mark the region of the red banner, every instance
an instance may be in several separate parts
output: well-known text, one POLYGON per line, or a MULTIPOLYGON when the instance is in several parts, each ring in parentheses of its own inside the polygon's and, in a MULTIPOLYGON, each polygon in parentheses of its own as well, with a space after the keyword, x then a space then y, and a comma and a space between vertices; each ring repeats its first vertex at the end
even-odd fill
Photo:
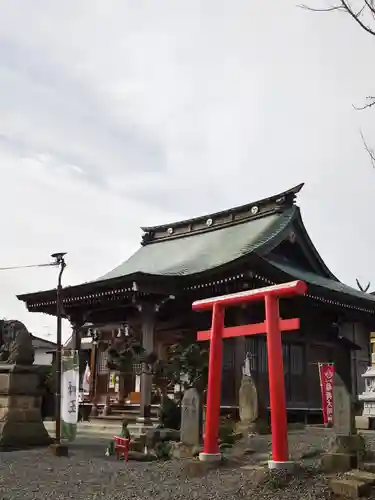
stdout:
POLYGON ((322 404, 323 420, 325 425, 333 425, 333 403, 334 405, 333 396, 334 372, 334 364, 329 364, 319 363, 318 365, 320 381, 322 404))

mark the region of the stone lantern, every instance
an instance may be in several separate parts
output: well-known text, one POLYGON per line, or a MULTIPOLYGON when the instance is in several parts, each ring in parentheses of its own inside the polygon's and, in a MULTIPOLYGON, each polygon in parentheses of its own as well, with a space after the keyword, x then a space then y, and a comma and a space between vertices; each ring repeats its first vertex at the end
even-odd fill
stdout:
POLYGON ((371 354, 371 364, 368 368, 362 375, 365 382, 365 389, 363 393, 358 396, 359 400, 363 402, 363 409, 362 416, 356 416, 356 427, 359 429, 370 429, 375 427, 375 332, 370 334, 371 354))

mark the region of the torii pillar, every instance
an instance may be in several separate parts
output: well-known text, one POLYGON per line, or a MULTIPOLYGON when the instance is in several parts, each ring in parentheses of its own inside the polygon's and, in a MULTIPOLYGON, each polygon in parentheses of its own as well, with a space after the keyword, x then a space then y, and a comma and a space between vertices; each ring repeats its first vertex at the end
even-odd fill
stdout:
POLYGON ((206 419, 204 446, 204 450, 199 457, 201 461, 213 461, 221 459, 218 443, 221 385, 223 338, 266 333, 267 343, 270 405, 272 437, 272 459, 268 464, 270 469, 288 469, 294 464, 289 460, 283 359, 281 331, 299 329, 300 322, 299 318, 282 320, 279 314, 279 298, 304 294, 307 289, 306 283, 301 280, 288 283, 211 298, 200 300, 193 303, 192 308, 197 311, 212 310, 212 323, 211 330, 198 332, 197 340, 210 340, 209 364, 206 419), (224 323, 225 308, 253 301, 265 300, 265 322, 256 324, 225 328, 224 323))

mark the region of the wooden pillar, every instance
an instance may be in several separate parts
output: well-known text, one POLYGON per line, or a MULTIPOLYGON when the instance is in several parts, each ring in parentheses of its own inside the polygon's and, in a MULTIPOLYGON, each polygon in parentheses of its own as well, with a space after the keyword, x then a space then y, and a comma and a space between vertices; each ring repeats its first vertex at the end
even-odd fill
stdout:
POLYGON ((81 359, 81 342, 82 336, 81 329, 84 323, 83 317, 76 317, 74 318, 70 318, 70 321, 72 329, 72 351, 77 351, 79 379, 79 386, 80 388, 83 378, 83 374, 82 370, 84 369, 81 359))
POLYGON ((81 333, 81 329, 82 325, 79 323, 73 323, 72 326, 73 331, 72 336, 72 349, 77 351, 80 352, 81 348, 81 340, 82 336, 81 333))
POLYGON ((90 360, 90 370, 91 374, 90 381, 90 397, 94 402, 96 398, 96 391, 97 369, 98 346, 96 342, 95 341, 92 345, 90 360))
POLYGON ((71 324, 72 330, 72 348, 73 350, 77 350, 79 352, 81 349, 81 344, 82 334, 81 329, 85 322, 85 318, 83 315, 79 314, 75 314, 69 318, 71 324))
MULTIPOLYGON (((154 350, 155 324, 155 319, 156 307, 152 304, 143 304, 138 306, 141 314, 141 332, 142 346, 145 350, 146 354, 151 354, 154 350)), ((152 382, 152 374, 148 373, 148 368, 146 364, 143 364, 141 378, 141 399, 140 416, 137 420, 138 423, 146 424, 150 422, 151 412, 152 382)))

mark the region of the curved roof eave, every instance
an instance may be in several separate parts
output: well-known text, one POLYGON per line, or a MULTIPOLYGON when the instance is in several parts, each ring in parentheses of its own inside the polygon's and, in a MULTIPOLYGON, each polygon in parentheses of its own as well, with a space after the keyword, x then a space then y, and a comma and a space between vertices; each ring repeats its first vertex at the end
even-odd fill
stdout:
POLYGON ((296 208, 295 223, 299 232, 307 244, 308 247, 311 251, 323 274, 324 274, 329 278, 336 281, 340 281, 331 271, 325 263, 311 239, 307 230, 304 224, 302 217, 301 212, 298 206, 296 208))

